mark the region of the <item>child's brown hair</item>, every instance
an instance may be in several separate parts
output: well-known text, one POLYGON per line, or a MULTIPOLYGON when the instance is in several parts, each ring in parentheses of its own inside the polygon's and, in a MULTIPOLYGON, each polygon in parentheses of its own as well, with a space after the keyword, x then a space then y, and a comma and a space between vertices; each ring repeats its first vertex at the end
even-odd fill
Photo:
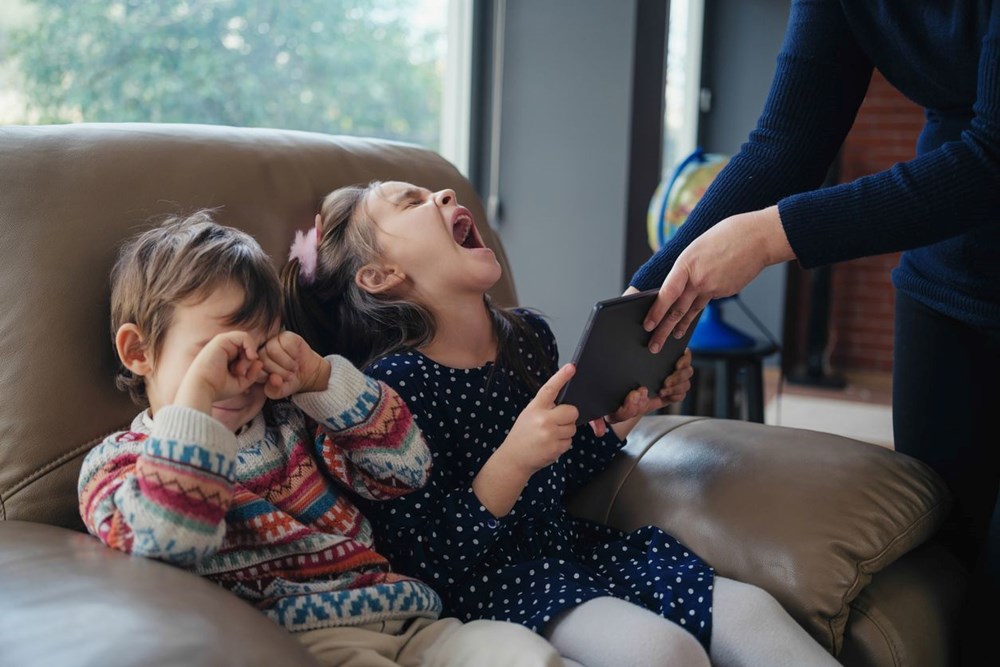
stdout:
MULTIPOLYGON (((281 280, 284 293, 283 309, 285 326, 303 337, 313 349, 322 354, 336 353, 344 356, 361 368, 381 357, 401 350, 418 348, 432 340, 435 332, 435 322, 430 313, 419 304, 383 295, 372 295, 358 286, 355 277, 359 269, 368 263, 377 261, 380 253, 375 233, 375 222, 367 211, 366 202, 369 195, 377 192, 382 183, 375 181, 368 184, 343 187, 329 193, 323 200, 320 213, 321 235, 317 244, 317 259, 314 274, 304 281, 300 262, 297 258, 290 259, 282 269, 281 280)), ((518 343, 538 346, 534 331, 516 313, 494 306, 487 295, 485 301, 499 345, 496 368, 509 368, 536 390, 541 384, 538 376, 527 368, 518 350, 518 343)))
MULTIPOLYGON (((111 324, 112 340, 123 323, 134 323, 142 333, 144 349, 155 359, 161 348, 177 305, 191 299, 196 303, 208 297, 213 290, 231 283, 244 290, 244 304, 228 319, 230 325, 245 325, 249 328, 269 327, 281 314, 281 287, 275 268, 256 240, 247 233, 214 222, 211 210, 200 210, 189 216, 171 216, 155 227, 140 234, 123 244, 111 274, 111 324)), ((127 390, 134 401, 142 406, 148 403, 144 380, 119 364, 116 375, 118 389, 127 390)))

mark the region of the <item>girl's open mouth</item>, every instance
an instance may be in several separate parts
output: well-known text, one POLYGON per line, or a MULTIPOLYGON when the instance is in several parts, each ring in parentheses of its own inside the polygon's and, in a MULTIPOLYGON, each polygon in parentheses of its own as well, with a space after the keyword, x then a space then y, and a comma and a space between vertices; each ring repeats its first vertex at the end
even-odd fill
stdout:
POLYGON ((452 234, 456 243, 462 247, 469 249, 483 248, 484 245, 475 227, 471 214, 468 210, 461 206, 456 209, 452 219, 452 234))

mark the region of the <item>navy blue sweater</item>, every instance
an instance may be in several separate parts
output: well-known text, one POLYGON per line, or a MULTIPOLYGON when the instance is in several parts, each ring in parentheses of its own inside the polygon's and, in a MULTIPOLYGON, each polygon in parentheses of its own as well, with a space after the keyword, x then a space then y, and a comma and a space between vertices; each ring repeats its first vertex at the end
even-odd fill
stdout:
POLYGON ((631 284, 640 290, 658 287, 685 246, 715 223, 733 214, 764 208, 777 202, 786 235, 800 263, 806 268, 881 253, 905 251, 892 277, 896 287, 929 307, 977 327, 1000 330, 1000 2, 977 0, 921 2, 909 0, 795 0, 771 89, 756 129, 715 181, 674 238, 634 274, 631 284), (849 183, 817 190, 849 130, 867 90, 874 66, 899 90, 926 110, 926 122, 913 159, 849 183))

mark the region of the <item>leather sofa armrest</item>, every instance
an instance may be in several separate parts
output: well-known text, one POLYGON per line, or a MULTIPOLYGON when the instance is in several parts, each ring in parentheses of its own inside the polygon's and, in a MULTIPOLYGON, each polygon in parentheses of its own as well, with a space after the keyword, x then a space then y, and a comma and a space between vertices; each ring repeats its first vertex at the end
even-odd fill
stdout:
POLYGON ((959 648, 960 634, 958 624, 963 596, 968 582, 968 572, 950 552, 933 541, 912 550, 873 576, 871 581, 851 603, 851 620, 845 634, 844 646, 837 658, 842 664, 861 667, 873 667, 881 665, 905 665, 909 667, 934 667, 960 664, 959 648))
POLYGON ((758 585, 771 593, 815 638, 836 655, 840 650, 851 604, 873 575, 928 538, 939 527, 951 504, 941 478, 919 461, 884 448, 830 434, 739 421, 685 417, 645 417, 629 436, 627 447, 607 471, 577 493, 570 507, 574 513, 628 531, 650 523, 661 527, 704 558, 722 576, 758 585))
POLYGON ((186 665, 204 667, 240 665, 268 666, 281 665, 316 667, 317 663, 291 635, 234 595, 193 574, 165 564, 111 550, 92 537, 63 528, 30 522, 0 521, 0 652, 6 665, 100 665, 110 667, 141 665, 186 665))

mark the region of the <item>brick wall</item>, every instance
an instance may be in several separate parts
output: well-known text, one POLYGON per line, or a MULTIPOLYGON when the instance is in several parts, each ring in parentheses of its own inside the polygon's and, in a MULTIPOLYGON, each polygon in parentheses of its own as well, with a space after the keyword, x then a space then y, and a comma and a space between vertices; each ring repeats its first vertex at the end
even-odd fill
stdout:
MULTIPOLYGON (((892 344, 894 292, 889 273, 898 262, 898 253, 860 259, 835 265, 833 272, 830 345, 832 366, 839 370, 890 371, 892 367, 892 344)), ((923 110, 905 98, 888 83, 880 73, 876 72, 852 130, 846 140, 841 154, 840 181, 845 182, 885 169, 914 156, 917 138, 923 126, 923 110)))

